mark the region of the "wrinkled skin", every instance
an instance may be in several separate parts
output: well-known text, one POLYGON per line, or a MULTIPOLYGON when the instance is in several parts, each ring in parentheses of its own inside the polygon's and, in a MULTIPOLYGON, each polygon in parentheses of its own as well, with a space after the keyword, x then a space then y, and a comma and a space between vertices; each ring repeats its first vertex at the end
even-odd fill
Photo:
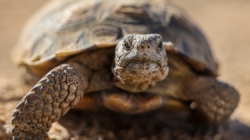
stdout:
POLYGON ((157 34, 152 34, 148 35, 128 35, 124 37, 122 41, 118 44, 116 48, 114 74, 121 82, 118 86, 126 90, 130 90, 133 92, 139 92, 144 91, 151 85, 155 85, 157 81, 164 80, 168 73, 167 55, 163 45, 162 44, 162 37, 157 34), (122 84, 125 84, 131 86, 131 88, 125 88, 122 84))

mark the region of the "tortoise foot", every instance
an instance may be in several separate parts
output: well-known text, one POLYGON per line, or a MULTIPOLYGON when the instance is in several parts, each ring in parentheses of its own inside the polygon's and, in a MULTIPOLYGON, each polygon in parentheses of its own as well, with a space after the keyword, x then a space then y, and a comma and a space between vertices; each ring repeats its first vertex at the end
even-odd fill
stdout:
POLYGON ((76 73, 76 69, 79 69, 78 65, 73 63, 74 64, 63 64, 55 68, 46 74, 31 90, 27 95, 23 97, 19 104, 17 106, 13 113, 11 122, 12 126, 12 134, 15 139, 35 140, 36 139, 41 140, 46 138, 46 135, 50 128, 53 122, 55 122, 59 120, 61 116, 65 115, 83 96, 83 91, 87 84, 82 80, 83 76, 76 73))
POLYGON ((232 87, 224 83, 220 82, 213 78, 203 77, 199 77, 196 82, 196 84, 193 84, 188 90, 188 95, 191 100, 192 98, 194 104, 191 104, 191 108, 193 108, 196 116, 195 119, 199 119, 203 122, 205 118, 205 122, 209 124, 218 124, 223 122, 227 120, 233 112, 237 106, 239 101, 239 95, 237 91, 232 87))

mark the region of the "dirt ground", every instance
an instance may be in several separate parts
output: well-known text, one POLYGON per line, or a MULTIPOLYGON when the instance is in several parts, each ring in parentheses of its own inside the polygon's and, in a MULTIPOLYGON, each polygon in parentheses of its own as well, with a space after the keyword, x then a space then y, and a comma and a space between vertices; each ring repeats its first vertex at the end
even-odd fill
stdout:
MULTIPOLYGON (((220 65, 219 69, 220 79, 236 87, 239 91, 241 95, 241 101, 236 111, 233 115, 234 118, 237 118, 241 121, 250 125, 250 116, 248 112, 250 105, 250 86, 248 85, 250 82, 250 46, 249 48, 250 40, 250 0, 209 0, 190 0, 186 1, 180 0, 175 0, 174 2, 182 7, 198 26, 203 30, 211 44, 214 55, 220 65)), ((17 70, 12 62, 10 55, 11 51, 17 40, 21 30, 27 19, 40 7, 47 1, 45 0, 0 0, 0 65, 1 69, 0 78, 13 79, 18 75, 17 70)))

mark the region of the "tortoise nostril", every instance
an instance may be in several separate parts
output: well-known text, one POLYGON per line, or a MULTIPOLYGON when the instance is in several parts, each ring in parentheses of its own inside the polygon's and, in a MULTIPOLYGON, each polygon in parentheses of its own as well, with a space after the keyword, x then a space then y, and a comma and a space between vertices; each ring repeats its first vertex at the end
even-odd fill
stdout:
POLYGON ((145 46, 141 46, 142 50, 144 47, 145 46))
POLYGON ((146 46, 149 48, 150 48, 150 46, 146 46))

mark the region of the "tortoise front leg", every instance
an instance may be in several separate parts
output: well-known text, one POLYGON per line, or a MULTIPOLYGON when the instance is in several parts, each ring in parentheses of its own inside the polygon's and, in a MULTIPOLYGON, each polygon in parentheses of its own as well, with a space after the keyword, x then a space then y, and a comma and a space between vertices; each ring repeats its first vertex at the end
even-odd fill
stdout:
POLYGON ((206 124, 217 124, 222 122, 228 119, 233 112, 237 106, 239 101, 239 95, 237 91, 232 87, 224 83, 220 82, 214 78, 206 77, 201 77, 203 76, 187 80, 183 92, 184 94, 188 99, 189 100, 194 102, 191 104, 191 108, 195 109, 194 111, 196 116, 196 120, 200 118, 200 121, 204 122, 204 120, 206 124), (204 117, 202 118, 199 117, 204 117))
POLYGON ((60 117, 66 114, 69 110, 72 107, 81 99, 83 98, 84 91, 88 84, 88 75, 90 75, 90 71, 83 66, 76 63, 71 63, 69 64, 63 64, 55 68, 46 74, 30 91, 27 95, 23 97, 19 104, 17 106, 13 113, 11 122, 12 126, 12 134, 14 139, 35 140, 44 140, 53 122, 58 121, 60 117))

